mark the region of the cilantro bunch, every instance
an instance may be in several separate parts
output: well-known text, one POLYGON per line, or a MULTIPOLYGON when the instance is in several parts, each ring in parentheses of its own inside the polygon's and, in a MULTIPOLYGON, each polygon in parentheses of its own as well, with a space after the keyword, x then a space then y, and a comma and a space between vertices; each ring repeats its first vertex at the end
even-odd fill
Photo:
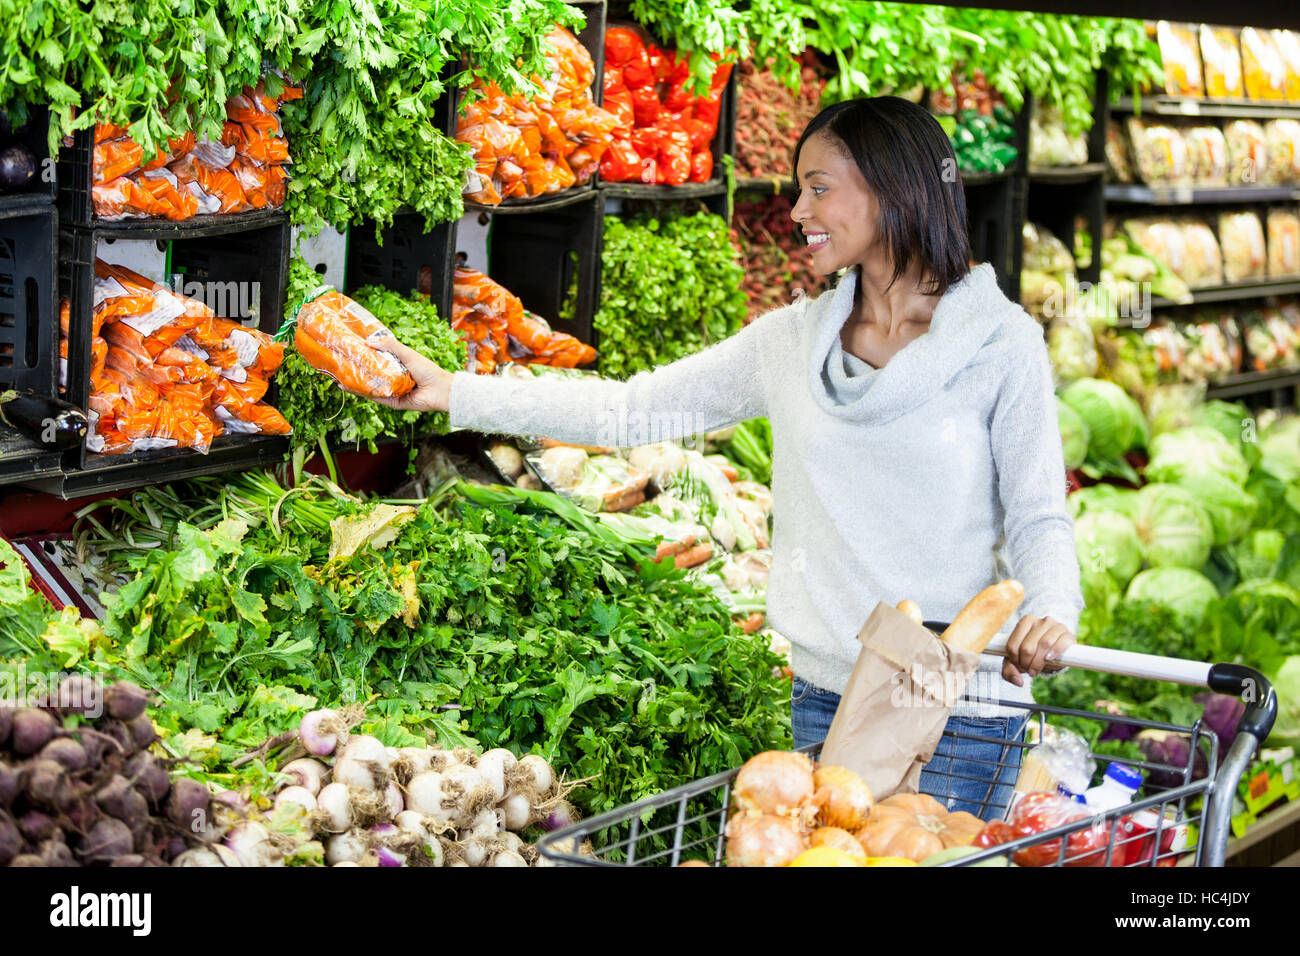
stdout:
POLYGON ((741 288, 744 273, 724 219, 703 212, 662 218, 606 218, 602 259, 601 303, 592 323, 598 336, 599 370, 606 376, 622 377, 682 358, 732 334, 743 326, 748 301, 741 288))

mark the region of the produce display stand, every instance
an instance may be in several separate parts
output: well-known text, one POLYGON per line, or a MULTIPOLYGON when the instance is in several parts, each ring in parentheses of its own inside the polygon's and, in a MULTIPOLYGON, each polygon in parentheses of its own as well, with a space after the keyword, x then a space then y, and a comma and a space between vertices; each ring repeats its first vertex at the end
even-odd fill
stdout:
MULTIPOLYGON (((89 400, 94 274, 100 244, 111 239, 149 239, 170 241, 169 273, 227 293, 231 289, 256 310, 257 328, 272 334, 280 327, 288 266, 290 230, 286 213, 278 211, 224 216, 200 217, 204 220, 172 223, 155 220, 100 224, 86 228, 66 225, 59 230, 59 294, 70 299, 70 328, 67 370, 67 401, 85 410, 89 400)), ((180 478, 255 467, 283 458, 289 443, 280 436, 218 436, 207 456, 189 449, 161 450, 112 455, 90 453, 83 447, 67 452, 60 476, 26 483, 34 488, 68 498, 96 492, 112 491, 180 478)), ((275 404, 274 381, 266 399, 275 404)))
POLYGON ((374 223, 367 221, 350 228, 347 233, 346 275, 344 291, 349 293, 368 285, 377 285, 407 296, 413 290, 425 291, 442 316, 451 317, 455 258, 456 222, 442 223, 429 230, 422 214, 411 211, 399 211, 389 226, 383 228, 377 239, 374 223))
POLYGON ((29 121, 26 132, 15 140, 28 149, 36 161, 36 174, 29 187, 21 192, 0 195, 0 211, 33 206, 39 207, 52 203, 56 195, 56 171, 49 162, 48 131, 48 108, 42 107, 30 107, 29 121))
MULTIPOLYGON (((55 265, 57 258, 57 213, 50 196, 39 202, 22 195, 0 204, 0 392, 13 387, 44 397, 56 397, 58 380, 58 331, 55 265)), ((0 422, 0 485, 58 475, 61 456, 59 451, 0 422)))
MULTIPOLYGON (((1007 701, 999 706, 1023 711, 1043 728, 1049 716, 1060 716, 1188 735, 1189 745, 1186 766, 1130 761, 1093 754, 1099 764, 1120 763, 1146 770, 1164 771, 1182 777, 1182 784, 1121 807, 995 846, 942 865, 968 866, 1054 842, 1055 866, 1083 863, 1066 857, 1071 850, 1069 837, 1101 824, 1106 830, 1106 843, 1087 852, 1100 854, 1089 865, 1120 865, 1132 853, 1143 866, 1171 865, 1186 851, 1197 866, 1222 867, 1230 832, 1231 798, 1257 746, 1268 737, 1277 714, 1277 698, 1267 680, 1255 670, 1238 664, 1208 664, 1103 648, 1074 646, 1061 655, 1060 665, 1209 688, 1218 693, 1244 696, 1248 701, 1235 736, 1219 760, 1219 740, 1198 721, 1190 726, 1157 723, 1134 718, 1007 701), (1152 811, 1160 820, 1144 852, 1121 832, 1121 819, 1144 810, 1152 811), (1196 825, 1200 833, 1194 847, 1180 848, 1173 842, 1174 832, 1165 828, 1166 813, 1176 813, 1178 826, 1196 825), (1193 780, 1197 753, 1204 753, 1215 774, 1193 780), (1200 811, 1190 809, 1196 797, 1202 798, 1200 811)), ((725 831, 736 768, 619 808, 543 836, 537 845, 543 856, 562 866, 596 866, 677 865, 689 859, 703 859, 712 866, 726 863, 725 831), (668 849, 651 849, 651 840, 668 841, 668 849)), ((961 734, 962 738, 977 742, 1005 744, 1003 739, 961 734)), ((998 639, 988 653, 1002 653, 1006 639, 998 639)), ((811 757, 819 754, 820 744, 804 749, 811 757)), ((1011 742, 1023 750, 1031 745, 1011 742)))

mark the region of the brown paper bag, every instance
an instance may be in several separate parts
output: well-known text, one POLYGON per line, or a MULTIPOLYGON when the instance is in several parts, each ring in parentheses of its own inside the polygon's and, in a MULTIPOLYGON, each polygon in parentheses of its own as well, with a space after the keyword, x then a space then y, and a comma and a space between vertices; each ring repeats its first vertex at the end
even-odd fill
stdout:
POLYGON ((898 792, 917 793, 921 769, 932 757, 951 710, 977 669, 980 656, 952 648, 899 610, 882 602, 878 604, 858 635, 862 647, 820 755, 818 762, 846 767, 861 776, 877 801, 898 792))

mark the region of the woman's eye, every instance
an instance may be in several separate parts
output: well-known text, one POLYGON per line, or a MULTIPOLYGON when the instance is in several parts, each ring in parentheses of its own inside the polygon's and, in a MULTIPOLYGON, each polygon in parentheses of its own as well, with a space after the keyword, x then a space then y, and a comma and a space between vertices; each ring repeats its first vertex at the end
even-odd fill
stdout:
POLYGON ((826 191, 826 187, 814 186, 810 188, 814 195, 820 195, 826 191))

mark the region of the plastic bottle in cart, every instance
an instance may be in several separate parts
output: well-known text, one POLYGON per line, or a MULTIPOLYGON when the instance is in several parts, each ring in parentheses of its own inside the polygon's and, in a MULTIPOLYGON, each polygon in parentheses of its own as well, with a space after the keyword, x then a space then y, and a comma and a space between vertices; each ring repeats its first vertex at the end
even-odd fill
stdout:
MULTIPOLYGON (((1142 772, 1118 763, 1113 763, 1108 766, 1101 785, 1088 789, 1083 796, 1088 808, 1099 815, 1126 806, 1134 801, 1143 781, 1142 772)), ((1107 828, 1114 834, 1110 860, 1110 866, 1121 866, 1140 857, 1142 846, 1141 835, 1133 831, 1131 817, 1121 817, 1116 826, 1107 828)))

